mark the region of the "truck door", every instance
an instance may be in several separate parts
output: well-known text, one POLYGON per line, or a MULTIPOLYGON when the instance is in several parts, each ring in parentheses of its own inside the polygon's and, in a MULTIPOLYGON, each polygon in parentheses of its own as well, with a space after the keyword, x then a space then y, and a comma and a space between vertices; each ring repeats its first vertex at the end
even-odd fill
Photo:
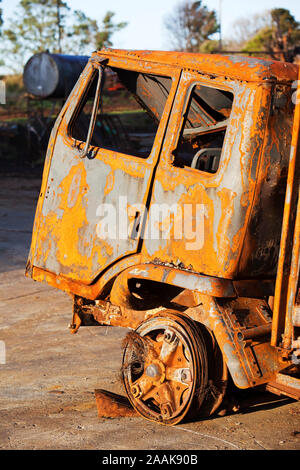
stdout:
POLYGON ((172 67, 147 64, 129 58, 126 62, 117 58, 107 58, 104 65, 99 64, 95 55, 84 71, 69 100, 54 139, 54 148, 45 165, 42 189, 36 216, 31 252, 33 266, 58 274, 79 282, 89 284, 105 269, 118 260, 137 252, 141 219, 150 194, 153 173, 159 157, 164 135, 181 70, 172 67), (93 108, 95 119, 91 126, 91 118, 93 108))
POLYGON ((260 129, 259 111, 264 101, 258 87, 228 79, 213 78, 190 71, 183 71, 175 102, 170 119, 163 149, 156 173, 147 225, 145 230, 142 254, 142 260, 190 270, 212 276, 232 278, 237 269, 239 257, 255 187, 256 162, 259 158, 263 135, 260 129), (256 139, 251 139, 251 135, 257 135, 256 139))

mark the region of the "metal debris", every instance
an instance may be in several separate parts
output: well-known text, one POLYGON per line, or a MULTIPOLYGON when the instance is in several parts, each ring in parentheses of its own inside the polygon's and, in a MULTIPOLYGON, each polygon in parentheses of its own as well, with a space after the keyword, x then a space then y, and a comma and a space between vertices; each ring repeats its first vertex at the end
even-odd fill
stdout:
POLYGON ((127 398, 113 393, 105 390, 97 389, 95 392, 96 403, 98 412, 98 417, 101 418, 133 417, 138 416, 137 412, 133 408, 127 398))

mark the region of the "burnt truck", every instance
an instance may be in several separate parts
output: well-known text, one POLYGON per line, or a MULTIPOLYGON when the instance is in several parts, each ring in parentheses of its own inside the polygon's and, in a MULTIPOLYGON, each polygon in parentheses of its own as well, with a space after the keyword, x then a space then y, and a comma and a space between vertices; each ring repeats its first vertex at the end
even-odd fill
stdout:
POLYGON ((70 294, 74 301, 70 331, 75 334, 81 326, 119 326, 131 329, 125 340, 122 368, 124 386, 130 402, 141 416, 171 426, 190 416, 209 417, 220 409, 230 382, 239 389, 261 389, 296 399, 300 398, 299 212, 299 146, 300 94, 299 65, 242 56, 210 55, 170 52, 103 49, 92 54, 57 119, 50 137, 35 218, 26 275, 37 281, 45 282, 70 294))

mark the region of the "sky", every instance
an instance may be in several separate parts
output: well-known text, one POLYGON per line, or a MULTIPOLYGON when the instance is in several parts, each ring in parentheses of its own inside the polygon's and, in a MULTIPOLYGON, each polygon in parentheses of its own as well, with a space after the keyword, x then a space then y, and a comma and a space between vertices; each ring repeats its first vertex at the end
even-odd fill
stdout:
MULTIPOLYGON (((100 23, 107 10, 115 12, 114 22, 128 21, 128 25, 124 30, 115 34, 113 38, 113 46, 117 48, 132 49, 166 50, 170 49, 168 38, 163 26, 164 20, 167 14, 172 12, 179 0, 110 0, 109 2, 93 0, 69 0, 68 3, 72 9, 79 9, 85 12, 89 16, 95 19, 100 23)), ((279 7, 289 9, 298 21, 300 21, 300 0, 294 0, 202 0, 203 5, 206 5, 210 9, 215 9, 218 13, 220 3, 222 3, 222 11, 221 20, 223 35, 225 37, 230 37, 232 23, 237 19, 241 17, 247 17, 256 13, 261 13, 266 10, 279 7)), ((3 0, 2 4, 4 19, 13 17, 15 8, 19 0, 3 0)))

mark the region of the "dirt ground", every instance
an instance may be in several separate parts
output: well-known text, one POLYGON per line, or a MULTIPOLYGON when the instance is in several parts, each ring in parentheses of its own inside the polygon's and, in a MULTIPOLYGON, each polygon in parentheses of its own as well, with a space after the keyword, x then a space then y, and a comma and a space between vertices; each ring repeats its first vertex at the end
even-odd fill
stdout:
POLYGON ((45 284, 38 284, 24 277, 24 269, 30 242, 35 206, 40 184, 39 179, 10 177, 0 177, 0 340, 6 343, 6 364, 0 364, 0 449, 87 449, 120 450, 146 449, 159 450, 223 450, 300 449, 300 403, 290 399, 259 392, 244 392, 239 395, 241 410, 235 414, 187 423, 170 428, 155 424, 138 417, 106 419, 98 418, 94 393, 94 389, 104 389, 124 395, 119 373, 121 362, 121 341, 128 330, 107 327, 81 328, 77 335, 71 335, 68 328, 71 318, 71 298, 63 292, 51 288, 45 284))

